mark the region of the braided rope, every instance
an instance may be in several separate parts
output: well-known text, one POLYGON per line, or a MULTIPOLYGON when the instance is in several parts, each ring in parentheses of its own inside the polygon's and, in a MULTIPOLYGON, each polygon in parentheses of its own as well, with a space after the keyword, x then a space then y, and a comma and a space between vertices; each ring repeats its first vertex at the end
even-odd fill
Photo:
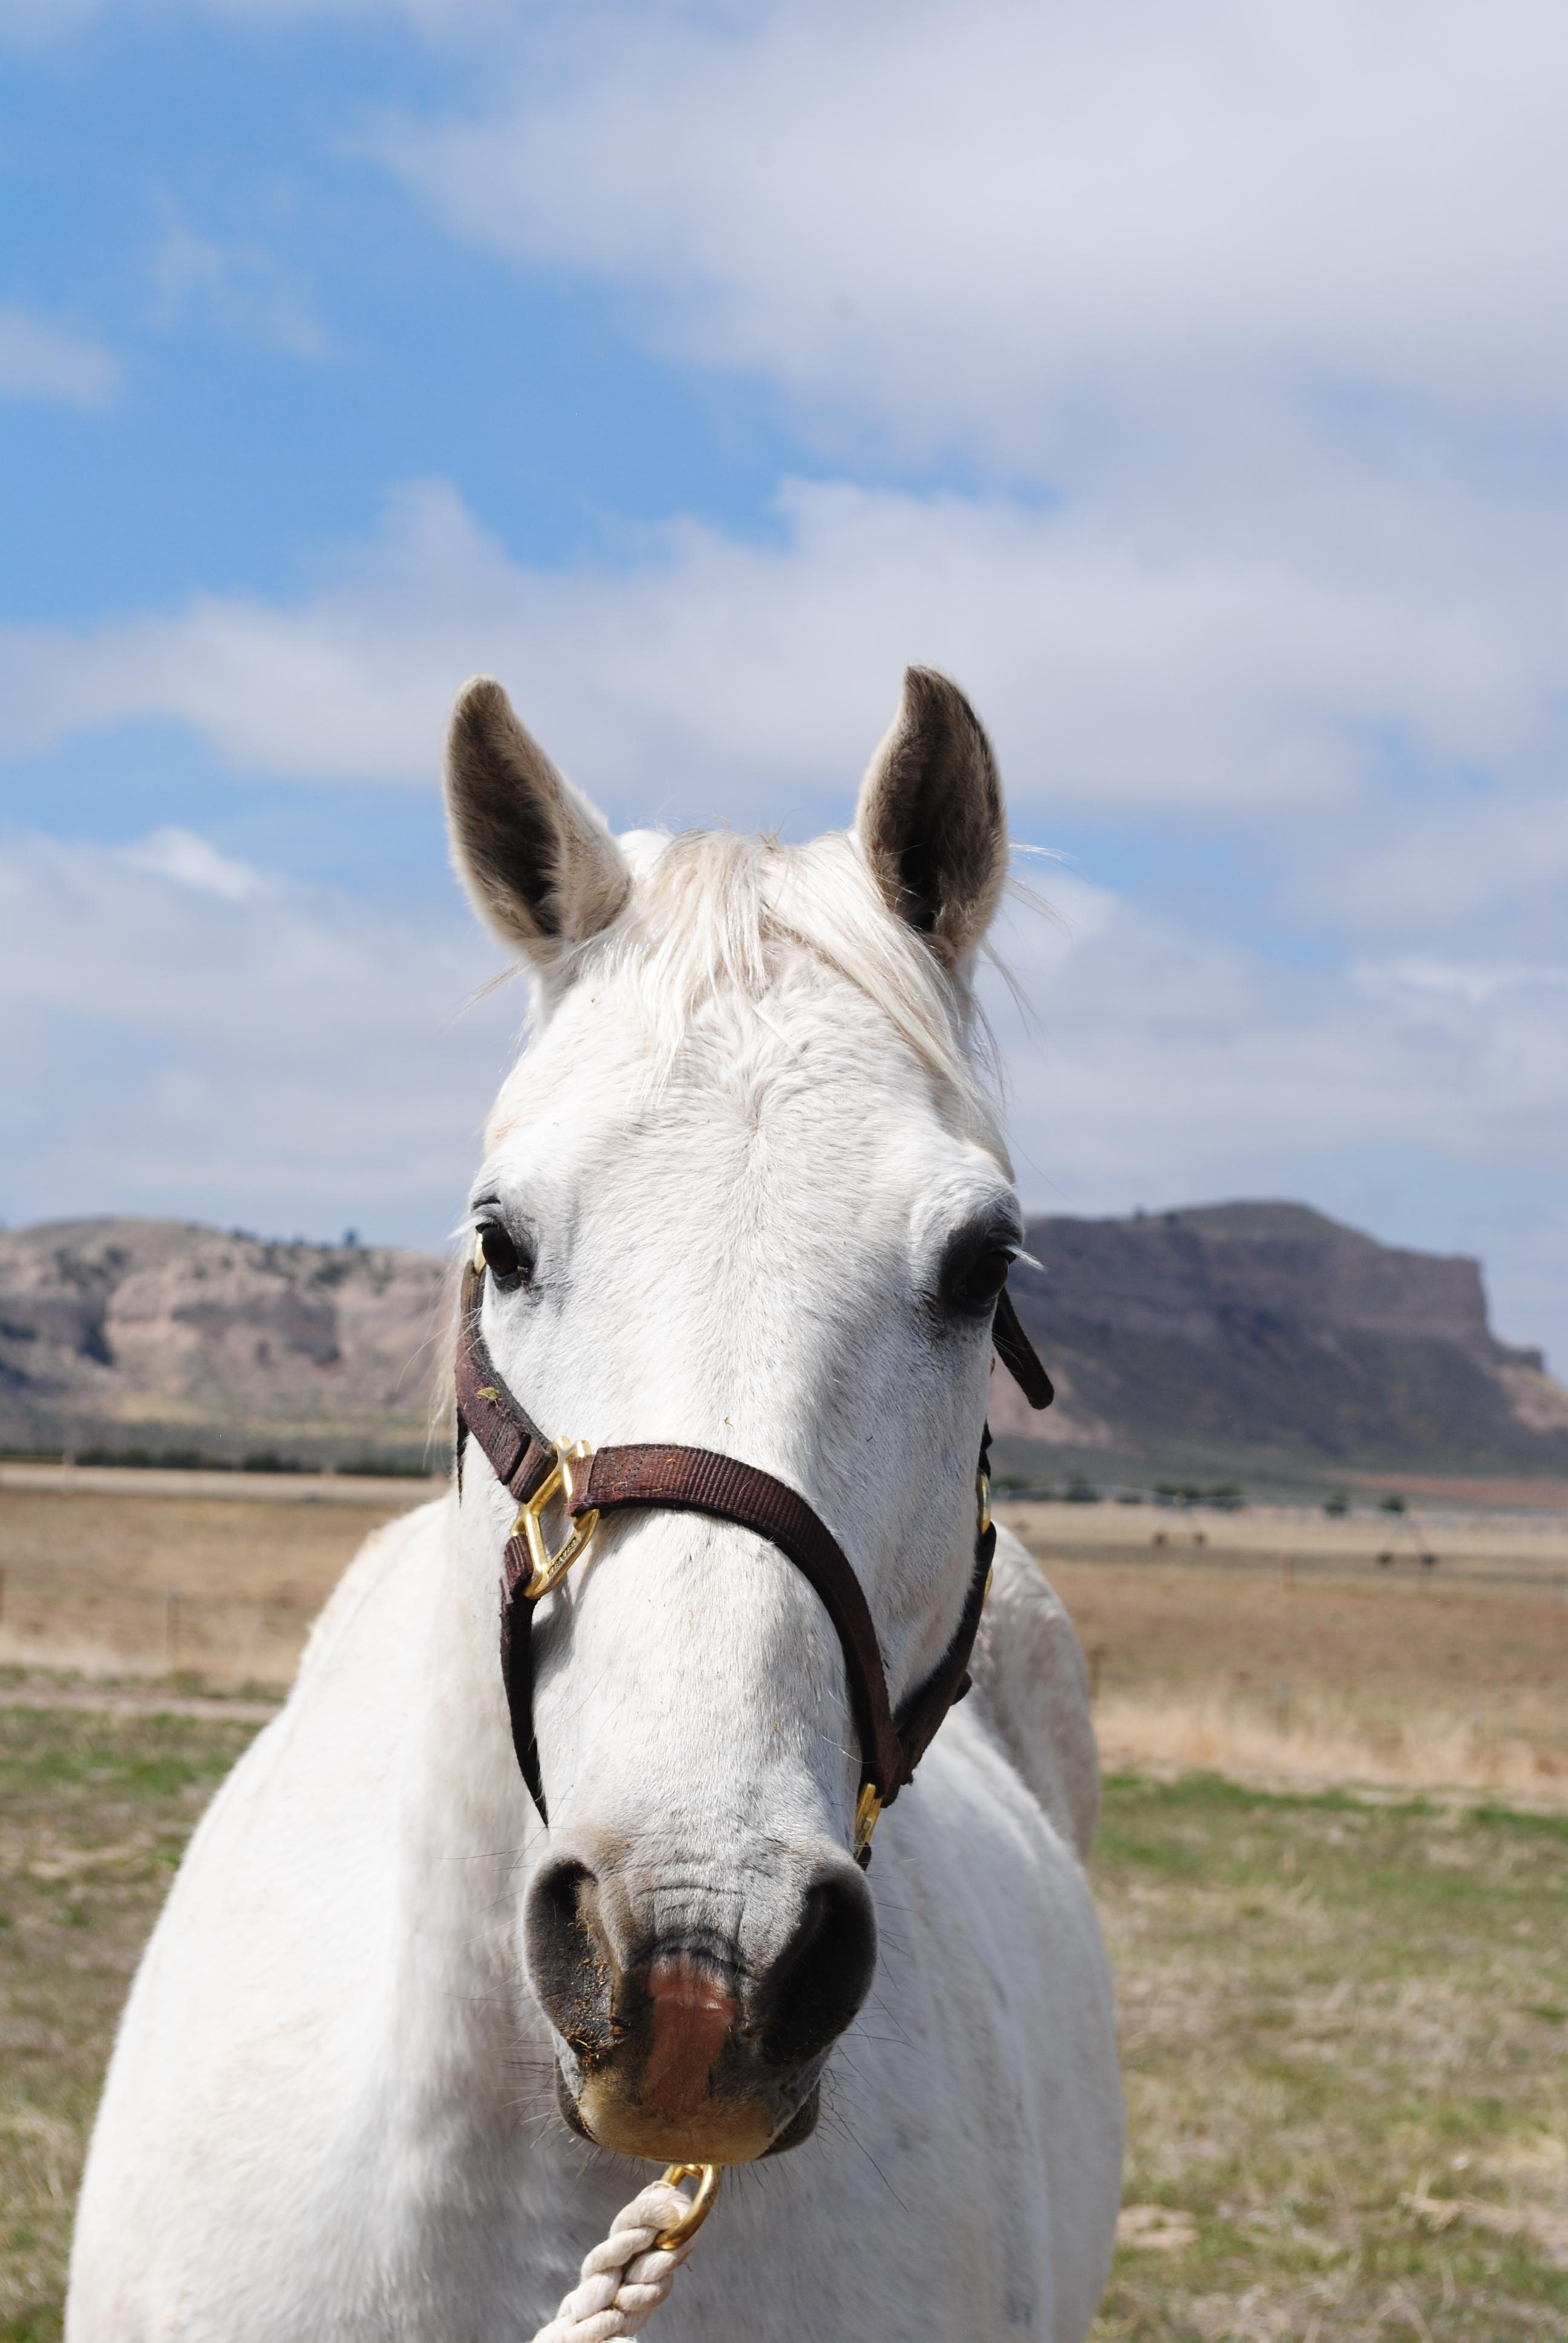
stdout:
POLYGON ((608 2238, 593 2247, 582 2263, 578 2285, 564 2298, 555 2318, 535 2336, 534 2343, 611 2343, 636 2335, 669 2293, 676 2272, 691 2250, 694 2236, 671 2250, 657 2248, 655 2238, 687 2217, 689 2201, 668 2181, 651 2183, 615 2217, 608 2238))

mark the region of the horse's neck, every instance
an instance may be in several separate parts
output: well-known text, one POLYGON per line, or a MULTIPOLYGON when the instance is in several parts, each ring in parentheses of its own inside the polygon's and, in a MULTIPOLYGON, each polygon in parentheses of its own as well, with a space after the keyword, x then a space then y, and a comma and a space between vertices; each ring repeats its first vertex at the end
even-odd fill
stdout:
POLYGON ((389 2016, 406 2072, 423 2074, 427 2091, 476 2090, 482 2105, 490 2083, 513 2112, 529 2097, 537 2066, 541 2092, 549 2097, 546 2026, 523 1977, 520 1892, 538 1821, 518 1773, 500 1692, 496 1617, 487 1612, 455 1499, 443 1511, 439 1537, 422 1563, 397 1631, 415 1639, 397 1671, 407 1694, 393 1721, 394 1903, 397 1950, 389 2016))

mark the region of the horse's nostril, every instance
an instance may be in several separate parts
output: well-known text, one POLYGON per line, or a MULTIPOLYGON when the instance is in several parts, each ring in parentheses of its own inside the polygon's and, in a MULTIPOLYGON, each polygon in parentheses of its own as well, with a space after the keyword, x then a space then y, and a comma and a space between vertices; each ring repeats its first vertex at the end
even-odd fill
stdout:
POLYGON ((544 1866, 529 1888, 526 1914, 526 1938, 528 1966, 536 1989, 558 2032, 584 2056, 608 2049, 613 2045, 613 1968, 598 1913, 598 1882, 592 1871, 579 1861, 568 1860, 544 1866))
POLYGON ((766 1982, 762 2005, 764 2056, 774 2066, 794 2069, 822 2051, 851 2022, 869 1987, 876 1961, 876 1935, 870 1896, 859 1871, 847 1865, 817 1880, 806 1894, 799 1922, 766 1982))

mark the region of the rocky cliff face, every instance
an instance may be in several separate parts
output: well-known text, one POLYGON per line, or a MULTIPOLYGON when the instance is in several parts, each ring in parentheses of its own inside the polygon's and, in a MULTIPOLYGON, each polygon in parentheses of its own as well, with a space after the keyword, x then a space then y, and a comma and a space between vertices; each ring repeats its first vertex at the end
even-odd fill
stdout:
POLYGON ((1060 1443, 1123 1447, 1151 1440, 1274 1451, 1332 1461, 1560 1467, 1568 1460, 1568 1393, 1545 1374, 1540 1353, 1502 1343, 1490 1332, 1479 1262, 1392 1249, 1298 1204, 1238 1202, 1122 1220, 1038 1219, 1030 1222, 1029 1248, 1042 1268, 1015 1270, 1012 1284, 1019 1312, 1059 1382, 1059 1406, 1037 1419, 999 1390, 993 1419, 999 1431, 1060 1443))
MULTIPOLYGON (((1108 1450, 1264 1452, 1331 1463, 1559 1470, 1568 1463, 1568 1394, 1543 1373, 1539 1353, 1502 1344, 1490 1332, 1478 1263, 1393 1250, 1298 1205, 1243 1202, 1121 1221, 1033 1220, 1028 1243, 1043 1266, 1014 1272, 1014 1299, 1058 1384, 1059 1404, 1035 1418, 1000 1374, 991 1386, 996 1432, 1108 1450)), ((0 1445, 19 1448, 182 1446, 233 1455, 269 1446, 314 1461, 389 1452, 417 1455, 425 1439, 433 1375, 445 1375, 449 1285, 442 1260, 397 1249, 273 1243, 185 1223, 126 1219, 48 1224, 0 1233, 0 1445)))
POLYGON ((391 1248, 275 1243, 177 1222, 116 1219, 46 1224, 0 1233, 0 1438, 12 1448, 183 1443, 222 1453, 236 1445, 282 1444, 312 1457, 357 1445, 373 1451, 420 1443, 427 1420, 431 1364, 442 1348, 447 1266, 437 1259, 391 1248))

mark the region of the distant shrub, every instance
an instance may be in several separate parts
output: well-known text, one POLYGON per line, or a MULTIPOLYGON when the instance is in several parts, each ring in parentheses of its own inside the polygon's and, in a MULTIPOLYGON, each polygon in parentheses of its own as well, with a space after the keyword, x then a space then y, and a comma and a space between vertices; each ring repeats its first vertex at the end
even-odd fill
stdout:
POLYGON ((1383 1496, 1380 1501, 1380 1510, 1387 1513, 1398 1515, 1403 1514, 1407 1510, 1405 1498, 1401 1494, 1391 1493, 1383 1496))
POLYGON ((1101 1493, 1085 1479, 1078 1478, 1072 1481, 1065 1493, 1065 1501, 1070 1503, 1099 1503, 1101 1500, 1101 1493))
POLYGON ((1212 1485, 1161 1482, 1155 1487, 1155 1503, 1186 1508, 1203 1505, 1228 1512, 1244 1509, 1247 1500, 1241 1485, 1231 1481, 1212 1485))
POLYGON ((302 1473, 313 1469, 298 1458, 270 1450, 248 1453, 244 1458, 241 1469, 252 1473, 302 1473))
POLYGON ((430 1476, 432 1468, 423 1461, 417 1461, 407 1457, 367 1455, 337 1462, 331 1468, 335 1474, 347 1477, 424 1479, 430 1476))
POLYGON ((84 1466, 181 1471, 233 1471, 233 1460, 192 1448, 178 1447, 153 1450, 142 1446, 118 1447, 94 1445, 76 1451, 73 1462, 84 1466))
POLYGON ((1350 1511, 1350 1501, 1345 1492, 1333 1492, 1324 1502, 1322 1509, 1325 1515, 1333 1518, 1344 1517, 1350 1511))

